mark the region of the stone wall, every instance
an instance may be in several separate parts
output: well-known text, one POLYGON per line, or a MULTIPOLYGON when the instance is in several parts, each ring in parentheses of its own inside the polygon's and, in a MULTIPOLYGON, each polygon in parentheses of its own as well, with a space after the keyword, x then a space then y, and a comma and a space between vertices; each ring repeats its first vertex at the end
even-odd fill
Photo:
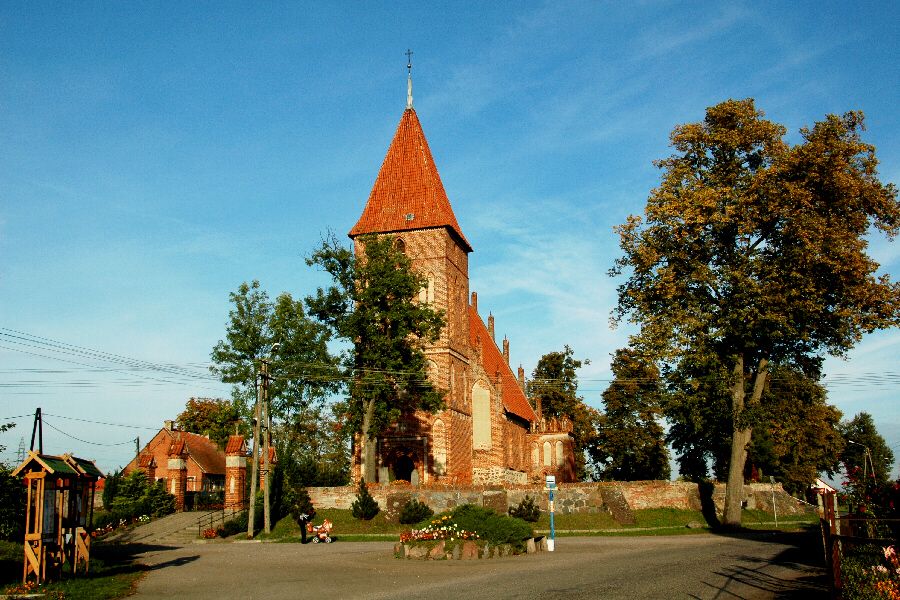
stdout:
MULTIPOLYGON (((720 515, 724 508, 725 484, 717 484, 704 492, 707 497, 705 503, 698 484, 679 481, 645 481, 641 482, 608 482, 561 484, 556 494, 555 511, 560 514, 609 512, 618 519, 630 520, 630 511, 654 508, 668 508, 690 510, 702 510, 705 504, 711 500, 720 515)), ((547 494, 541 485, 523 485, 491 486, 483 485, 414 487, 405 485, 370 485, 369 490, 389 519, 393 519, 406 502, 414 498, 429 505, 436 512, 442 512, 463 504, 473 504, 491 507, 500 512, 518 504, 527 496, 540 499, 539 505, 546 510, 547 494)), ((795 500, 783 490, 781 484, 756 483, 744 485, 744 498, 749 509, 772 510, 773 490, 779 515, 807 512, 808 507, 795 500)), ((308 487, 312 503, 319 508, 350 509, 357 492, 356 487, 308 487)))

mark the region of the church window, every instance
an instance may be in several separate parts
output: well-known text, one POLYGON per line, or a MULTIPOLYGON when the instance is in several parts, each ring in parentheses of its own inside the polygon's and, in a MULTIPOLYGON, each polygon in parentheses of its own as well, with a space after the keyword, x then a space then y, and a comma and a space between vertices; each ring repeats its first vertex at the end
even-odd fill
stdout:
POLYGON ((434 462, 433 466, 434 472, 438 475, 446 475, 447 449, 446 425, 439 419, 434 422, 432 429, 432 434, 433 454, 434 462))
POLYGON ((402 238, 397 237, 395 244, 396 249, 401 252, 405 253, 406 251, 406 245, 402 238))
POLYGON ((540 465, 540 451, 538 446, 536 442, 533 442, 531 451, 532 453, 532 464, 533 468, 537 469, 540 465))
POLYGON ((556 467, 562 467, 564 463, 564 459, 563 444, 561 441, 557 441, 555 445, 556 455, 556 467))
POLYGON ((552 464, 552 458, 551 456, 552 452, 551 445, 549 441, 545 441, 543 444, 543 465, 546 467, 550 467, 552 464))
POLYGON ((487 449, 491 448, 491 425, 490 394, 489 390, 484 387, 478 382, 472 387, 472 409, 473 431, 473 448, 478 449, 487 449))

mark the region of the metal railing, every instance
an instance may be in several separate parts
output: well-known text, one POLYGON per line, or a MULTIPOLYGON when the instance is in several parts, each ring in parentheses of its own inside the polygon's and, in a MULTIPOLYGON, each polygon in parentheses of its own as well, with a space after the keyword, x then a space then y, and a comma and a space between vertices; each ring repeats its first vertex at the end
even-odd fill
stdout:
POLYGON ((203 537, 203 532, 209 529, 217 528, 217 526, 223 526, 226 521, 236 518, 247 511, 244 509, 224 508, 219 510, 209 512, 201 516, 197 521, 198 537, 203 537))

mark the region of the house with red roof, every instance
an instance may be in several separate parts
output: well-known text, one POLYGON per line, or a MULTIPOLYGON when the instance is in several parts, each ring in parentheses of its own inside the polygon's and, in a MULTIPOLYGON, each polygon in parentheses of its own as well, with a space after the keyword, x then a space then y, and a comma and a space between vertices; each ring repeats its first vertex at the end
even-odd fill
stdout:
MULTIPOLYGON (((544 419, 526 397, 524 371, 520 365, 515 376, 510 365, 509 340, 502 340, 502 351, 496 341, 493 315, 486 324, 478 312, 477 294, 470 291, 468 260, 473 250, 455 216, 412 102, 411 77, 407 105, 359 220, 349 232, 357 255, 362 251, 360 237, 366 235, 393 236, 428 283, 419 296, 419 301, 431 303, 444 312, 446 324, 438 340, 424 349, 429 362, 429 375, 437 387, 446 391, 446 409, 436 414, 421 412, 405 416, 376 439, 377 475, 379 484, 401 479, 414 483, 523 484, 542 480, 546 474, 554 474, 559 482, 574 481, 575 466, 571 423, 566 419, 544 419)), ((354 451, 353 477, 358 480, 363 471, 358 443, 354 451)))
POLYGON ((186 492, 217 492, 225 490, 226 458, 225 452, 206 436, 176 429, 173 421, 167 420, 159 431, 123 470, 123 474, 128 474, 135 470, 141 470, 145 472, 149 481, 165 480, 166 489, 176 496, 178 507, 183 509, 186 492))

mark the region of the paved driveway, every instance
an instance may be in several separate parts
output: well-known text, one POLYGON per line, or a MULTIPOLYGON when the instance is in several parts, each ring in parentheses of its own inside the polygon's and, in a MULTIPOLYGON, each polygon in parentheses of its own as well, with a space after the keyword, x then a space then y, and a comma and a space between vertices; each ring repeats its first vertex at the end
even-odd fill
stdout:
POLYGON ((821 598, 827 593, 820 568, 811 565, 817 557, 792 545, 790 537, 759 535, 751 539, 710 535, 660 537, 590 537, 558 539, 556 552, 478 561, 418 561, 393 559, 391 542, 337 542, 329 545, 252 543, 203 544, 145 553, 140 559, 152 568, 137 588, 136 598, 189 598, 208 599, 237 598, 282 599, 314 597, 384 599, 395 598, 462 599, 467 600, 515 598, 533 599, 668 598, 724 599, 821 598))

